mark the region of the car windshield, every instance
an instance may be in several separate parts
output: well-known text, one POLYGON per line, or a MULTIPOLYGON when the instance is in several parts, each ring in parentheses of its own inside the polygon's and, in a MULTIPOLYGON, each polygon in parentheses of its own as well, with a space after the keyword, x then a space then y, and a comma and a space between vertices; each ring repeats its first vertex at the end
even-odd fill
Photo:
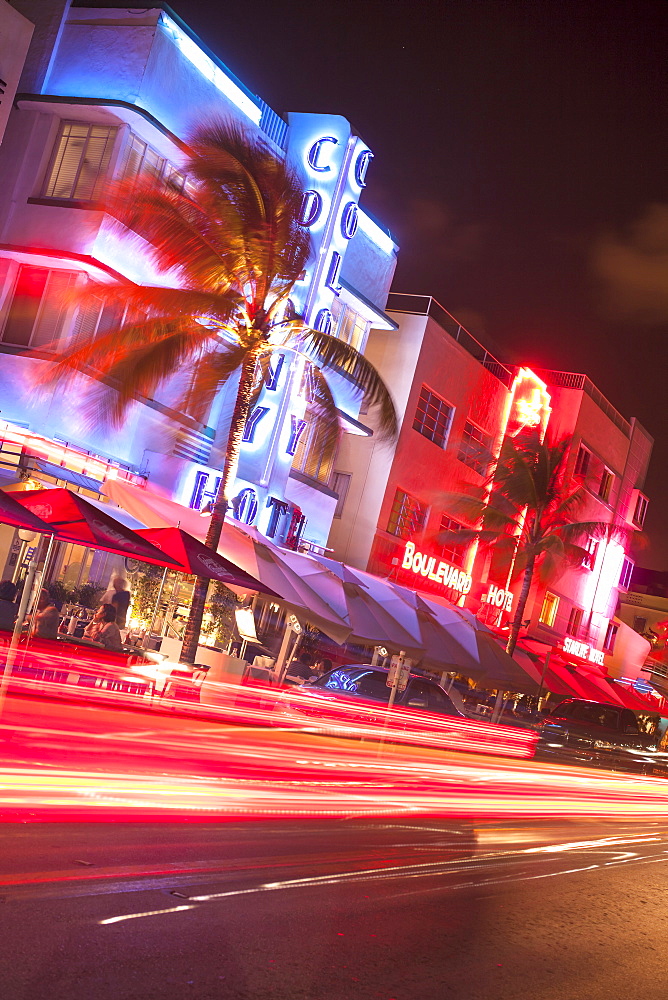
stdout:
POLYGON ((577 721, 610 729, 617 729, 619 721, 619 712, 614 708, 608 706, 592 703, 581 703, 576 706, 573 716, 577 721))
POLYGON ((335 669, 318 680, 314 686, 327 688, 328 690, 349 693, 362 697, 385 702, 389 700, 389 689, 386 683, 386 674, 369 668, 357 667, 355 668, 341 668, 335 669))

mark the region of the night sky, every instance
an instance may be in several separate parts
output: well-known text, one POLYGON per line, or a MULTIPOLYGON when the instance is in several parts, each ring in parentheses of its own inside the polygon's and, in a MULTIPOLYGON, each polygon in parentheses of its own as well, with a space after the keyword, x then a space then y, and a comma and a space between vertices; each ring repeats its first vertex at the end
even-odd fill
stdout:
POLYGON ((517 0, 340 2, 173 0, 172 7, 249 87, 279 112, 290 110, 338 113, 349 119, 375 153, 362 203, 391 229, 401 249, 393 290, 433 295, 502 360, 587 374, 624 417, 636 416, 657 440, 646 488, 651 500, 647 526, 651 545, 637 556, 640 564, 668 570, 668 529, 662 516, 668 504, 668 438, 665 433, 668 370, 668 149, 665 111, 668 106, 668 3, 517 0))

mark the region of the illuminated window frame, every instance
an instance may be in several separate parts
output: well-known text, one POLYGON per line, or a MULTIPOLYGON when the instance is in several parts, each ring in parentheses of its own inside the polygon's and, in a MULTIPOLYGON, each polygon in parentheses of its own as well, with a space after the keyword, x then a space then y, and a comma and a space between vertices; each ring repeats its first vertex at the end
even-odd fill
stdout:
POLYGON ((577 455, 574 470, 574 476, 579 479, 584 479, 587 475, 591 458, 591 452, 585 445, 580 444, 577 455))
POLYGON ((608 653, 613 653, 616 637, 619 630, 619 624, 609 621, 607 627, 603 645, 603 650, 608 653))
POLYGON ((55 200, 78 201, 93 201, 98 197, 108 170, 117 131, 115 127, 80 121, 61 121, 53 152, 42 188, 42 197, 55 200))
POLYGON ((631 584, 631 579, 635 565, 634 561, 628 558, 624 558, 620 572, 619 585, 622 588, 628 590, 631 584))
POLYGON ((607 467, 604 466, 599 483, 597 494, 600 499, 607 503, 609 503, 615 476, 607 467))
POLYGON ((413 422, 413 429, 442 449, 446 447, 454 409, 446 401, 423 384, 420 393, 413 422))
POLYGON ((583 547, 586 553, 583 558, 582 566, 590 570, 594 569, 598 552, 599 545, 599 541, 591 537, 589 537, 583 547))
POLYGON ((554 627, 560 600, 559 596, 547 591, 544 596, 539 618, 540 623, 550 628, 554 627))
POLYGON ((337 502, 333 517, 341 519, 352 478, 352 474, 343 472, 333 471, 330 486, 333 492, 337 494, 337 502))
POLYGON ((465 423, 457 458, 470 468, 483 476, 487 474, 491 461, 490 453, 492 441, 492 437, 468 419, 465 423))
POLYGON ((584 609, 573 606, 571 610, 566 628, 566 632, 567 634, 576 638, 580 636, 583 617, 584 617, 584 609))
POLYGON ((647 498, 643 494, 639 493, 636 500, 636 503, 632 519, 633 522, 637 527, 642 528, 644 524, 649 502, 647 498))
POLYGON ((52 269, 30 264, 19 264, 17 269, 12 290, 8 300, 4 320, 0 317, 0 344, 11 346, 48 351, 57 349, 65 324, 69 308, 66 293, 77 281, 80 273, 59 269, 52 269))
POLYGON ((328 484, 331 476, 335 455, 325 456, 325 429, 324 422, 313 413, 307 410, 304 416, 306 425, 299 439, 292 464, 292 469, 324 485, 328 484))
MULTIPOLYGON (((441 546, 441 555, 443 559, 459 567, 463 567, 466 561, 466 557, 468 552, 468 546, 463 544, 461 545, 450 544, 441 546)), ((456 532, 461 531, 465 526, 445 514, 441 516, 440 531, 451 531, 456 532)))
POLYGON ((333 326, 332 334, 337 338, 352 346, 361 353, 364 351, 370 326, 370 322, 336 296, 332 302, 331 311, 333 326))
POLYGON ((134 133, 130 133, 125 151, 123 170, 123 177, 128 180, 133 178, 137 179, 142 175, 153 177, 178 191, 183 191, 186 181, 185 174, 175 168, 166 158, 161 156, 155 149, 134 133))
POLYGON ((409 539, 423 530, 425 525, 428 513, 428 507, 417 499, 401 489, 397 488, 388 520, 387 532, 403 539, 409 539))

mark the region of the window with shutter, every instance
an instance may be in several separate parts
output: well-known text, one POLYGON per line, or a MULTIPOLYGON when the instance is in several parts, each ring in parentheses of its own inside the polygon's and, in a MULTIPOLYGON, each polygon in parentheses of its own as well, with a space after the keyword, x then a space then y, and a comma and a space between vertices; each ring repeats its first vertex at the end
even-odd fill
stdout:
POLYGON ((29 265, 20 265, 17 278, 0 341, 16 346, 37 348, 42 350, 55 347, 61 335, 68 308, 67 292, 78 276, 73 272, 55 270, 29 265))
POLYGON ((48 276, 41 305, 33 331, 30 347, 40 349, 55 349, 62 334, 68 308, 68 292, 77 278, 76 273, 57 270, 51 270, 48 276))
POLYGON ((35 322, 41 302, 49 272, 47 268, 30 265, 21 265, 18 270, 17 278, 1 338, 2 342, 18 346, 29 347, 35 322))
POLYGON ((62 122, 53 157, 44 185, 43 194, 45 198, 72 200, 93 200, 98 196, 109 165, 116 129, 84 122, 62 122))

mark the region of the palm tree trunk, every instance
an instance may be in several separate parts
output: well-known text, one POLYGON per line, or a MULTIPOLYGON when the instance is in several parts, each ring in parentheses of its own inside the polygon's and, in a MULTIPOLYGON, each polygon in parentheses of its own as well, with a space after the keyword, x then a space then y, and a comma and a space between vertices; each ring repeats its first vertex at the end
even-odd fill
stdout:
MULTIPOLYGON (((217 552, 228 506, 228 494, 235 477, 243 434, 252 396, 256 366, 256 352, 249 352, 242 365, 240 380, 228 437, 225 459, 220 484, 212 509, 205 545, 217 552)), ((209 578, 197 577, 193 592, 190 612, 184 635, 180 660, 185 663, 195 663, 205 605, 209 584, 209 578)))
POLYGON ((525 610, 531 586, 536 559, 535 555, 529 558, 524 572, 523 581, 514 617, 511 624, 510 631, 506 648, 506 652, 512 656, 516 646, 519 633, 524 617, 525 610))

